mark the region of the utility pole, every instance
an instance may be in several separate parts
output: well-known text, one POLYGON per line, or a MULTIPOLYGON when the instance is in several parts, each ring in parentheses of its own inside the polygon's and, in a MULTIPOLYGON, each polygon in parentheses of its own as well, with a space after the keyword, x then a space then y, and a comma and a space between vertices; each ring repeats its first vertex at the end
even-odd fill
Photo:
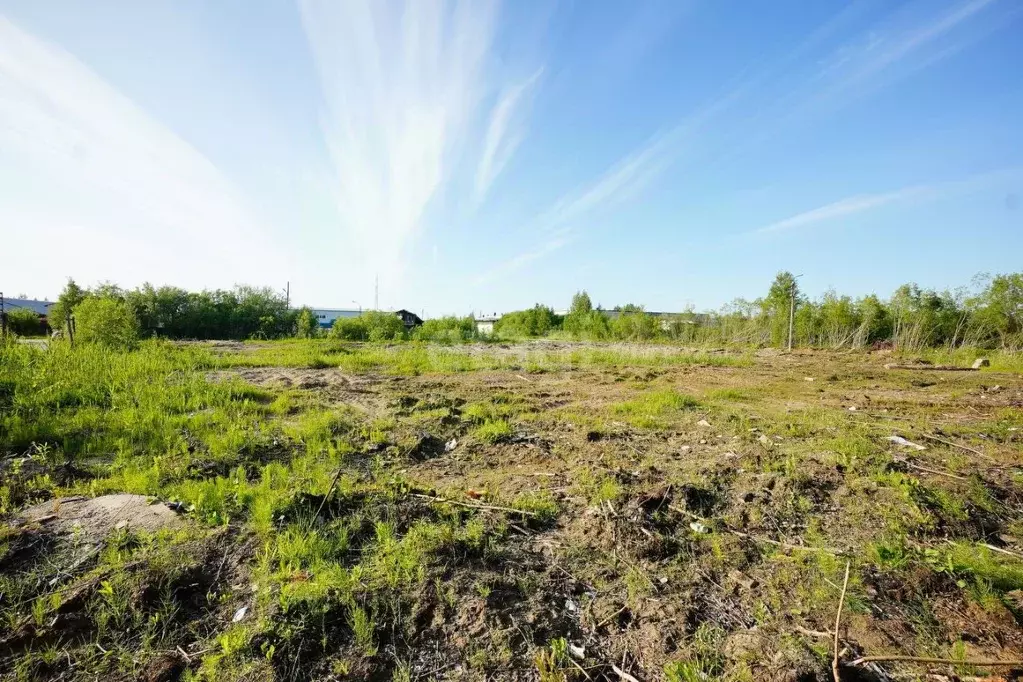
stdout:
POLYGON ((290 281, 286 281, 286 307, 290 309, 290 281))
POLYGON ((792 351, 793 342, 794 310, 796 291, 796 279, 803 275, 795 275, 792 279, 790 290, 790 311, 788 337, 788 351, 792 351))

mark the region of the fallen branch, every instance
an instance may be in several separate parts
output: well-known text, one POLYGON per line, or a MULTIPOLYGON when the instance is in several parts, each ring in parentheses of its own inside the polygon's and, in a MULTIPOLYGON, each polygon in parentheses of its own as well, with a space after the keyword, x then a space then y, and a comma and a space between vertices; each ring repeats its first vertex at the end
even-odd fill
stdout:
POLYGON ((639 682, 639 680, 635 677, 626 672, 613 663, 610 664, 614 672, 619 675, 620 678, 626 682, 639 682))
POLYGON ((817 638, 832 638, 833 633, 829 631, 822 631, 812 630, 795 624, 794 629, 798 632, 807 636, 817 638))
POLYGON ((884 368, 890 370, 922 370, 945 371, 979 371, 979 368, 946 365, 929 365, 899 364, 889 363, 884 365, 884 368))
POLYGON ((1007 555, 1012 557, 1018 560, 1023 560, 1023 555, 989 544, 985 543, 979 543, 984 547, 992 551, 1007 555))
POLYGON ((843 585, 838 606, 836 613, 833 644, 834 652, 832 667, 834 682, 841 682, 839 670, 839 659, 840 655, 839 648, 839 634, 840 630, 841 616, 848 584, 850 568, 850 562, 847 560, 844 577, 843 585))
MULTIPOLYGON (((758 536, 756 536, 724 526, 725 531, 739 537, 749 539, 755 542, 760 542, 786 549, 801 551, 820 552, 830 554, 837 556, 844 556, 846 552, 836 549, 831 548, 811 547, 796 545, 758 536)), ((673 510, 706 524, 707 520, 683 508, 677 506, 669 503, 668 507, 673 510)))
POLYGON ((609 623, 616 618, 626 610, 628 606, 624 606, 613 614, 607 618, 603 620, 597 624, 595 629, 599 630, 601 628, 609 623))
POLYGON ((761 542, 786 549, 801 551, 818 552, 829 554, 836 556, 843 556, 847 553, 837 549, 821 547, 813 547, 796 545, 782 542, 758 536, 754 536, 746 533, 728 528, 726 530, 734 535, 752 540, 755 542, 761 542))
POLYGON ((926 433, 922 433, 919 435, 923 438, 937 442, 975 454, 988 459, 993 459, 981 451, 971 447, 967 446, 926 433))
POLYGON ((963 481, 969 480, 967 478, 959 475, 948 472, 932 469, 911 463, 911 462, 906 461, 903 462, 906 466, 919 471, 963 481))
POLYGON ((866 656, 855 659, 849 664, 854 666, 872 662, 910 662, 932 664, 941 664, 982 667, 1016 667, 1023 666, 1023 660, 996 661, 984 660, 961 660, 942 658, 920 657, 904 655, 879 655, 877 656, 866 656))
POLYGON ((508 512, 522 514, 528 516, 537 516, 534 512, 507 507, 494 505, 478 504, 454 500, 447 498, 431 496, 423 494, 412 493, 412 496, 418 498, 440 503, 446 503, 467 508, 508 512))

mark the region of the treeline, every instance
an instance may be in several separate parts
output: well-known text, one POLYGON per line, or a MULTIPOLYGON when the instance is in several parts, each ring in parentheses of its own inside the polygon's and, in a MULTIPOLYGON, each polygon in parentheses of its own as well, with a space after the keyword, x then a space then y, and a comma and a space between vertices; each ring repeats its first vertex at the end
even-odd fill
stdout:
POLYGON ((816 300, 804 296, 791 272, 779 273, 764 297, 753 300, 737 299, 718 311, 707 313, 650 314, 634 304, 606 310, 593 306, 585 290, 574 295, 568 314, 561 316, 543 305, 503 315, 495 325, 495 334, 507 338, 548 336, 588 340, 669 340, 697 344, 787 345, 791 326, 793 345, 832 348, 888 345, 908 350, 935 347, 979 346, 1023 350, 1023 273, 976 277, 972 287, 951 291, 933 291, 909 284, 900 287, 886 300, 873 295, 854 298, 829 291, 816 300))
POLYGON ((207 340, 220 339, 280 338, 295 335, 299 311, 290 310, 285 297, 269 288, 238 286, 233 289, 193 292, 170 286, 157 287, 147 284, 132 290, 125 290, 111 284, 103 284, 91 289, 83 289, 70 279, 57 301, 48 311, 47 322, 53 329, 67 332, 66 327, 73 321, 73 331, 84 340, 97 333, 108 334, 116 327, 119 336, 126 340, 154 337, 207 340))
MULTIPOLYGON (((321 330, 317 320, 310 308, 291 309, 285 296, 271 288, 239 286, 234 289, 192 292, 172 286, 157 287, 147 284, 131 291, 106 283, 86 290, 70 279, 57 300, 47 313, 47 322, 51 328, 83 342, 100 342, 110 346, 128 347, 145 338, 212 340, 235 340, 328 337, 356 341, 384 341, 415 340, 445 342, 462 342, 479 338, 474 319, 451 317, 434 319, 411 331, 406 330, 400 318, 391 312, 367 311, 356 318, 338 318, 330 330, 321 330)), ((11 330, 20 335, 33 335, 43 332, 37 315, 28 311, 12 321, 11 330)))

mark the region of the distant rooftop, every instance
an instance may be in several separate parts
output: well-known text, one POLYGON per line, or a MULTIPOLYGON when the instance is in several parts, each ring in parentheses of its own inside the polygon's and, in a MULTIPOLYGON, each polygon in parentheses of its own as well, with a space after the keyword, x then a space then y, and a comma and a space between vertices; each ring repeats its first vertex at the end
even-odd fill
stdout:
POLYGON ((46 315, 50 306, 54 305, 54 302, 40 300, 13 298, 8 298, 4 297, 4 309, 9 312, 14 309, 23 308, 29 309, 39 315, 46 315))

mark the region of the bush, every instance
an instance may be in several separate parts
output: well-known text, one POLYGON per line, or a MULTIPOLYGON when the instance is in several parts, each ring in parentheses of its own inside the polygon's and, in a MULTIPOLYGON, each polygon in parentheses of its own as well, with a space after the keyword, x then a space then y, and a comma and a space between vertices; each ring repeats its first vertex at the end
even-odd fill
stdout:
POLYGON ((8 329, 15 334, 22 336, 27 336, 42 335, 44 331, 43 325, 38 315, 32 310, 25 308, 16 308, 7 313, 7 319, 8 329))
POLYGON ((531 309, 509 313, 502 316, 495 324, 495 333, 508 337, 533 337, 544 336, 549 332, 561 326, 561 318, 555 314, 551 308, 537 304, 531 309))
POLYGON ((470 316, 464 317, 447 316, 445 317, 427 320, 412 332, 412 339, 419 341, 428 341, 446 343, 459 343, 474 340, 480 337, 474 318, 470 316))
POLYGON ((76 306, 74 315, 75 327, 75 339, 84 343, 95 343, 112 348, 125 349, 133 348, 137 343, 139 335, 138 321, 129 306, 122 300, 110 297, 92 297, 87 298, 76 306))
POLYGON ((355 318, 336 318, 331 331, 331 337, 351 341, 392 341, 404 338, 405 330, 403 322, 396 314, 378 311, 368 311, 355 318))

